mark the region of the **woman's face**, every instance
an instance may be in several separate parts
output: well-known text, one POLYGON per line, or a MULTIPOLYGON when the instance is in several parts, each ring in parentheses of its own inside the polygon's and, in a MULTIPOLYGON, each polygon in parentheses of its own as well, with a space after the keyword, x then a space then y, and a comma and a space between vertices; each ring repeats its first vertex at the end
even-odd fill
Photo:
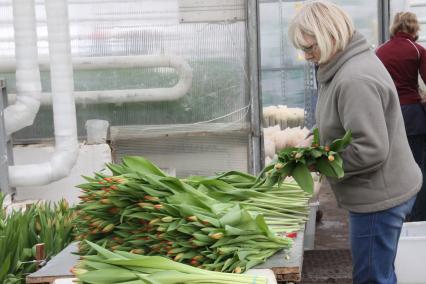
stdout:
POLYGON ((321 55, 315 37, 308 35, 304 34, 303 36, 306 43, 306 45, 301 47, 301 49, 304 53, 304 56, 306 60, 315 64, 318 64, 321 55))

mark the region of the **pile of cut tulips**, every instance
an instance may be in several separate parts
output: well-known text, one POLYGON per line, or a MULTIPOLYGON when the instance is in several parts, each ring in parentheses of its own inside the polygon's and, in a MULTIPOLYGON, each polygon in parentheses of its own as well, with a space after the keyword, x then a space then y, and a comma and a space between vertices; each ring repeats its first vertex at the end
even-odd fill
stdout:
MULTIPOLYGON (((86 177, 88 182, 79 186, 85 193, 80 197, 83 201, 78 207, 78 217, 75 224, 78 240, 88 240, 113 251, 117 250, 146 255, 161 255, 177 261, 210 270, 233 272, 241 272, 262 262, 282 248, 289 248, 293 241, 284 234, 297 231, 305 224, 308 209, 307 202, 310 196, 296 185, 283 183, 278 187, 255 187, 256 177, 243 173, 234 171, 213 177, 194 177, 183 179, 167 176, 152 163, 141 157, 125 157, 122 164, 108 164, 113 176, 106 176, 98 173, 92 178, 86 177)), ((80 243, 80 254, 89 254, 93 252, 87 243, 80 243)))
POLYGON ((90 247, 97 252, 97 255, 84 256, 83 259, 72 271, 77 276, 80 283, 102 284, 109 283, 145 284, 177 284, 182 283, 205 284, 213 283, 218 284, 267 284, 267 279, 262 276, 214 272, 179 263, 160 256, 144 256, 121 251, 112 252, 90 242, 86 242, 90 247))

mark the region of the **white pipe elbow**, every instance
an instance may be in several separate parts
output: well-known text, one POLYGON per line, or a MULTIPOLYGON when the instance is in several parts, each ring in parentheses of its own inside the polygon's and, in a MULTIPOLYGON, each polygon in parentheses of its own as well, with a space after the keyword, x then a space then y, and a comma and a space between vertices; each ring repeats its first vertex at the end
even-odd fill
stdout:
POLYGON ((59 180, 69 175, 77 159, 78 155, 79 147, 76 142, 75 145, 71 145, 65 150, 55 150, 55 151, 50 161, 38 164, 18 165, 12 166, 9 167, 9 178, 10 186, 13 187, 40 186, 50 184, 51 182, 59 180))
MULTIPOLYGON (((52 100, 53 104, 55 139, 55 150, 49 162, 39 164, 19 165, 9 167, 9 182, 12 187, 41 185, 45 185, 63 178, 69 175, 77 159, 79 150, 77 135, 76 116, 74 99, 73 94, 73 74, 71 58, 68 21, 67 0, 45 0, 48 22, 49 44, 52 93, 54 94, 52 100)), ((18 96, 18 100, 28 100, 27 97, 18 96)), ((17 60, 17 65, 21 64, 17 60)))
MULTIPOLYGON (((193 74, 190 66, 183 58, 175 56, 161 55, 145 55, 141 56, 130 56, 122 57, 75 59, 75 69, 93 69, 148 67, 167 67, 175 69, 179 77, 178 83, 172 87, 168 88, 131 89, 123 90, 89 91, 75 91, 74 95, 76 103, 87 104, 114 103, 147 102, 171 101, 179 99, 188 93, 192 85, 193 74)), ((43 95, 42 104, 49 103, 43 95)))
MULTIPOLYGON (((143 55, 139 56, 123 56, 101 57, 77 58, 73 58, 73 64, 74 70, 114 69, 120 69, 146 67, 166 67, 175 69, 179 79, 175 86, 167 88, 160 88, 138 89, 114 90, 74 91, 74 95, 75 103, 82 104, 119 103, 140 102, 154 102, 178 100, 188 93, 192 86, 193 74, 191 66, 181 57, 169 55, 143 55)), ((41 105, 48 105, 52 104, 52 93, 42 93, 41 100, 41 105)), ((1 71, 12 71, 15 67, 15 63, 9 60, 5 60, 5 64, 2 63, 1 71)), ((41 69, 45 71, 49 70, 46 59, 42 59, 40 62, 41 69)), ((16 96, 9 94, 9 101, 12 102, 16 100, 16 96)))
POLYGON ((35 10, 34 0, 13 0, 14 31, 16 50, 16 89, 18 96, 15 103, 7 107, 4 111, 5 127, 7 136, 25 127, 33 124, 36 115, 39 109, 41 92, 40 74, 38 65, 37 40, 35 10))

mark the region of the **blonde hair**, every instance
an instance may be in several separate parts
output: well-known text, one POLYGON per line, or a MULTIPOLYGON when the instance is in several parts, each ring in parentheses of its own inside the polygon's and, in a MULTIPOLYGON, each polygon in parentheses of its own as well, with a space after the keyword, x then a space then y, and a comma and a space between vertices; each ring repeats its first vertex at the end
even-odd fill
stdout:
POLYGON ((420 30, 420 26, 418 22, 416 14, 415 14, 411 12, 398 12, 394 17, 394 19, 392 24, 390 28, 390 35, 393 36, 397 33, 400 32, 404 32, 409 34, 413 36, 417 36, 418 31, 420 30))
POLYGON ((295 47, 299 49, 307 45, 304 35, 315 37, 320 53, 319 63, 326 63, 333 55, 339 51, 344 50, 351 39, 355 30, 353 22, 347 13, 338 6, 330 2, 321 0, 311 1, 305 4, 293 19, 290 24, 289 31, 289 35, 295 47))

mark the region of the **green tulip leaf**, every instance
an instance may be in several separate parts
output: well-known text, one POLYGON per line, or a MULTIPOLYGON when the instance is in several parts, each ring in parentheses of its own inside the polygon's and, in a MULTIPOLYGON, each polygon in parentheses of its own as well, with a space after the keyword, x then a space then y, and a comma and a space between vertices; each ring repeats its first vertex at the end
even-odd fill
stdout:
POLYGON ((318 159, 316 163, 316 167, 319 172, 324 175, 330 177, 337 177, 338 175, 333 167, 327 157, 323 157, 319 159, 318 159))
POLYGON ((313 192, 313 187, 314 185, 312 177, 310 172, 307 166, 301 163, 298 163, 295 167, 292 173, 292 175, 295 180, 302 189, 307 192, 312 194, 313 192))
POLYGON ((332 151, 339 152, 343 150, 351 141, 352 139, 351 132, 349 129, 341 139, 337 139, 332 142, 330 146, 330 148, 332 151))
POLYGON ((312 145, 318 145, 316 146, 320 145, 319 131, 318 128, 315 128, 313 131, 313 138, 312 145))

